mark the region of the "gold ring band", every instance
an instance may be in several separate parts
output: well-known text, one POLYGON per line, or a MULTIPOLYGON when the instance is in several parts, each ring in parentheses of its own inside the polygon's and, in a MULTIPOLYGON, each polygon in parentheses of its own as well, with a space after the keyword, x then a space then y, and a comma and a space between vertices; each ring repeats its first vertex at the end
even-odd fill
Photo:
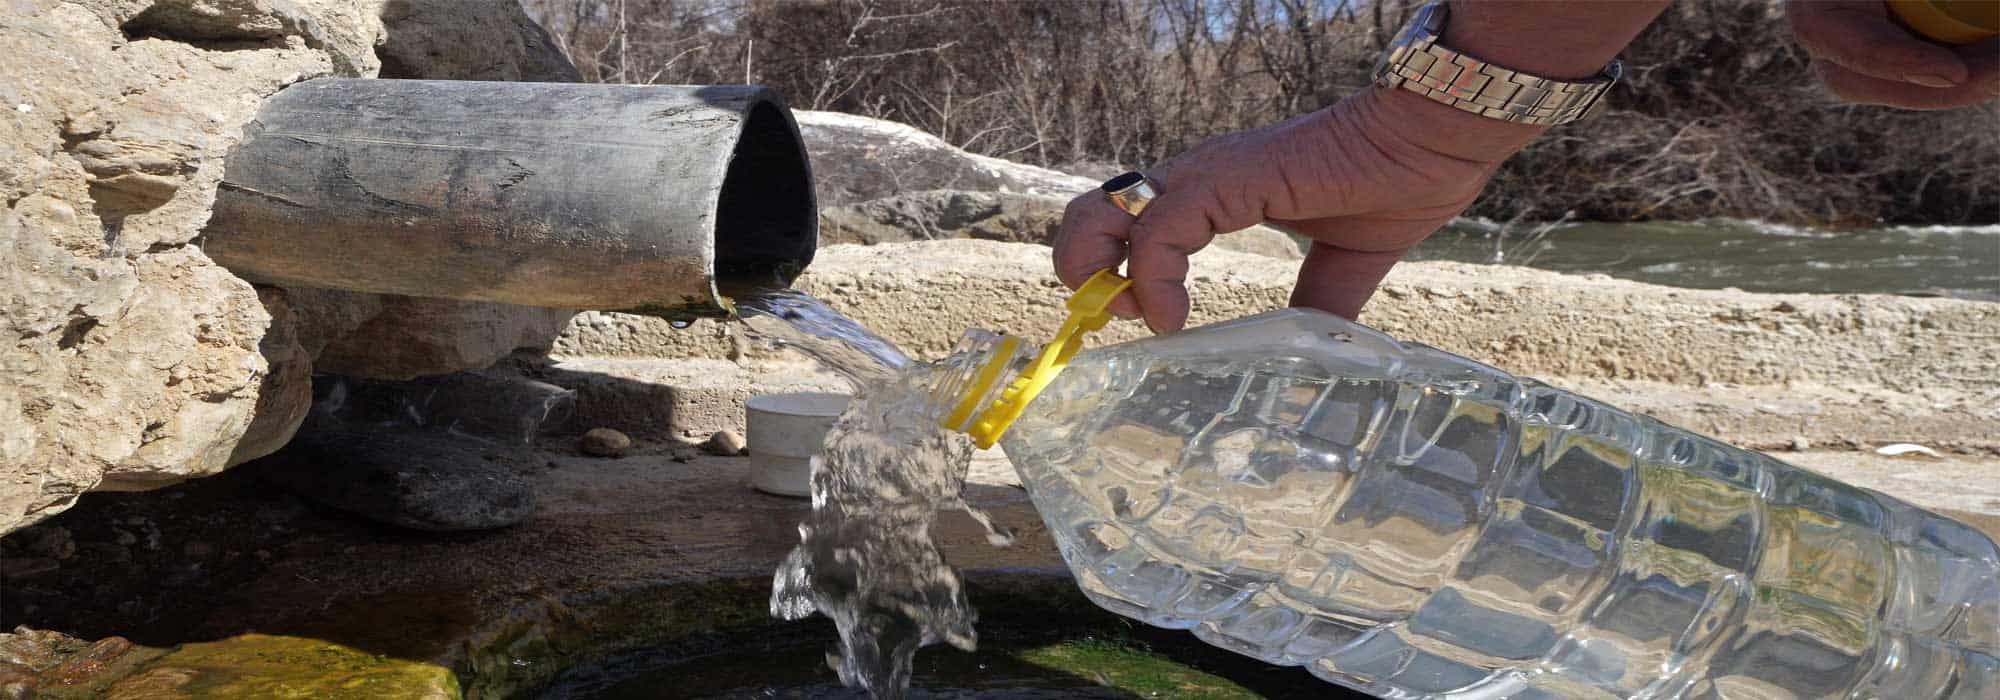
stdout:
POLYGON ((1139 216, 1157 194, 1153 181, 1137 171, 1132 171, 1120 175, 1105 182, 1100 188, 1110 202, 1118 208, 1135 217, 1139 216))

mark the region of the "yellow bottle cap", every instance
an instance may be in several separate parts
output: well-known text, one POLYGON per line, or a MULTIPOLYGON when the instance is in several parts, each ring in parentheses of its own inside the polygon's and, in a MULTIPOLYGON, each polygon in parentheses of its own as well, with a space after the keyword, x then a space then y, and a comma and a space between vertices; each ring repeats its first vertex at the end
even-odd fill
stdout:
POLYGON ((1960 46, 2000 35, 2000 0, 1888 0, 1888 4, 1898 19, 1911 29, 1936 41, 1960 46))
POLYGON ((1113 299, 1130 287, 1131 282, 1107 268, 1097 273, 1072 295, 1066 304, 1069 314, 1054 340, 1045 346, 1033 364, 1019 374, 979 416, 967 424, 981 398, 987 396, 1004 373, 1005 366, 1018 347, 1019 339, 1006 337, 989 360, 968 383, 951 413, 941 423, 947 427, 965 426, 964 430, 981 449, 992 447, 1015 421, 1026 407, 1066 366, 1083 345, 1083 336, 1104 327, 1113 318, 1107 309, 1113 299))

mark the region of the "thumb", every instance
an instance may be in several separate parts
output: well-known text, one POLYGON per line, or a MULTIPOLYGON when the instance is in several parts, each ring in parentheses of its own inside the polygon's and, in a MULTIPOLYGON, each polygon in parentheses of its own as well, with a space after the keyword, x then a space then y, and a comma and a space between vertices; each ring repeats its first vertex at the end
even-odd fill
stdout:
POLYGON ((1381 281, 1408 249, 1380 252, 1351 250, 1316 241, 1306 255, 1290 302, 1291 306, 1320 309, 1352 320, 1356 318, 1381 281))

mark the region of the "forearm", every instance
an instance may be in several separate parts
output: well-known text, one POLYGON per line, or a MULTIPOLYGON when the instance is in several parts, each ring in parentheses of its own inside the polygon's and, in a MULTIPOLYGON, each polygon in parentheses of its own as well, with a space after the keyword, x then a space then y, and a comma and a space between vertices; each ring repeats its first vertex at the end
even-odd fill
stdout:
MULTIPOLYGON (((1460 52, 1503 67, 1553 79, 1578 81, 1595 75, 1665 8, 1669 0, 1456 0, 1451 3, 1442 44, 1460 52)), ((1505 122, 1456 110, 1405 90, 1386 90, 1380 108, 1392 113, 1383 121, 1405 139, 1461 159, 1496 163, 1513 154, 1549 128, 1505 122)))

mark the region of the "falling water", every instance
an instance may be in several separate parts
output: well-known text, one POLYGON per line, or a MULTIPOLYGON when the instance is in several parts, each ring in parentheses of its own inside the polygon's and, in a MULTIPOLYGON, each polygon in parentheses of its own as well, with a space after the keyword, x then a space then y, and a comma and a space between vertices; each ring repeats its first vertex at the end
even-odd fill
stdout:
POLYGON ((996 546, 1012 541, 960 497, 973 449, 964 437, 937 428, 925 388, 933 366, 911 360, 895 346, 811 296, 791 290, 774 290, 736 301, 751 337, 800 350, 853 382, 857 394, 827 436, 825 455, 814 459, 811 483, 812 513, 799 526, 801 541, 776 571, 771 606, 773 616, 798 620, 818 611, 835 621, 840 643, 827 659, 846 685, 863 687, 880 699, 901 698, 910 680, 913 654, 921 646, 942 642, 969 652, 976 645, 975 612, 968 602, 958 573, 947 564, 929 531, 939 511, 961 509, 985 524, 996 546))

